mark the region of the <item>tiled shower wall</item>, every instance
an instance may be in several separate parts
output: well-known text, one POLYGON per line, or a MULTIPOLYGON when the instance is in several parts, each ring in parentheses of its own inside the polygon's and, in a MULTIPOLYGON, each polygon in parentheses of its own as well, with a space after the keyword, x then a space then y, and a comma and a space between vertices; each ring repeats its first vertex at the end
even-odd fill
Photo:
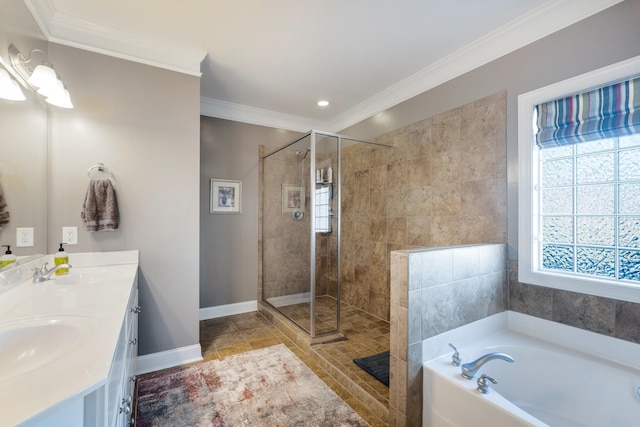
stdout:
MULTIPOLYGON (((260 213, 260 219, 268 222, 263 239, 264 251, 264 273, 264 287, 259 286, 260 291, 264 293, 264 298, 271 298, 292 295, 299 295, 309 291, 310 221, 310 215, 305 215, 302 221, 295 221, 290 213, 282 213, 282 184, 289 184, 302 186, 303 173, 309 170, 303 171, 294 150, 283 150, 272 155, 260 163, 263 174, 262 184, 265 196, 263 208, 260 213)), ((266 154, 273 149, 261 147, 260 155, 266 154)), ((308 193, 305 198, 308 204, 308 193)))
POLYGON ((507 269, 505 244, 489 244, 402 251, 391 253, 391 341, 389 415, 389 426, 420 426, 422 417, 422 340, 503 311, 507 308, 507 269))
POLYGON ((389 260, 391 251, 423 247, 434 247, 491 242, 506 243, 506 93, 498 93, 378 137, 379 142, 393 144, 394 148, 374 147, 361 144, 342 150, 342 218, 341 293, 342 300, 382 319, 390 320, 389 260))

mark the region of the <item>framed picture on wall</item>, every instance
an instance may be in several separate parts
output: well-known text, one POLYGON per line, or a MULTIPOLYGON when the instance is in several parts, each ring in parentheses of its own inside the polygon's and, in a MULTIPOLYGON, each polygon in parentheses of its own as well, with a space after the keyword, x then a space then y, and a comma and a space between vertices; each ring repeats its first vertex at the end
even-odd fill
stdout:
POLYGON ((282 213, 289 213, 304 210, 305 204, 305 196, 304 187, 292 185, 293 184, 282 184, 282 213))
POLYGON ((242 203, 242 181, 236 180, 229 180, 212 178, 211 181, 210 206, 210 214, 237 214, 241 213, 242 203))

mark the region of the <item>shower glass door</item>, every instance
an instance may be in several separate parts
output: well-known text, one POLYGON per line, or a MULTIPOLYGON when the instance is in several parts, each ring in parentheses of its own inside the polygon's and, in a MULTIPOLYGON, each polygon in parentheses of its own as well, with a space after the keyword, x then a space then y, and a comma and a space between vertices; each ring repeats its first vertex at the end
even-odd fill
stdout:
POLYGON ((309 203, 311 155, 311 137, 308 135, 265 157, 263 161, 263 261, 263 299, 311 335, 311 289, 310 272, 311 246, 309 232, 311 221, 309 203))
POLYGON ((314 336, 338 331, 339 317, 339 220, 339 137, 318 132, 312 132, 312 140, 315 144, 314 168, 315 174, 312 196, 312 205, 313 219, 311 233, 311 243, 315 254, 312 269, 316 274, 311 278, 314 282, 313 292, 311 325, 314 336))
POLYGON ((313 131, 286 146, 266 155, 263 160, 262 233, 262 299, 268 303, 313 337, 338 331, 339 319, 339 179, 339 136, 313 131))

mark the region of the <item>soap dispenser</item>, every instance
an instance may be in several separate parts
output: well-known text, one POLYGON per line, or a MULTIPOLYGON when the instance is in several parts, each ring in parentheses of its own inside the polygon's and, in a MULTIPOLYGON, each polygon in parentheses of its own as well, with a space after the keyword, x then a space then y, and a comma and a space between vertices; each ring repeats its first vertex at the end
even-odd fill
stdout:
MULTIPOLYGON (((63 246, 64 243, 60 243, 60 246, 58 251, 54 257, 54 262, 56 266, 63 264, 68 264, 69 262, 68 254, 64 251, 63 246)), ((62 268, 55 271, 56 276, 57 275, 62 275, 67 274, 69 270, 66 268, 62 268)))
POLYGON ((10 245, 2 245, 2 247, 6 247, 7 249, 5 253, 1 258, 0 256, 0 268, 5 267, 5 266, 10 264, 16 262, 16 257, 12 252, 10 249, 10 245))

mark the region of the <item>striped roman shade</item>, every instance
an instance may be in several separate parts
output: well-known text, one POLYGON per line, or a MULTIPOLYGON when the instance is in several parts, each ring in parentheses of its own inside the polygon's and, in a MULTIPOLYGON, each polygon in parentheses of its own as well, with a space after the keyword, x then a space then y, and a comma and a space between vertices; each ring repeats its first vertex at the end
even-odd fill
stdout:
POLYGON ((537 118, 537 125, 536 142, 540 148, 545 148, 628 135, 640 132, 640 77, 568 97, 547 102, 536 106, 537 118))

